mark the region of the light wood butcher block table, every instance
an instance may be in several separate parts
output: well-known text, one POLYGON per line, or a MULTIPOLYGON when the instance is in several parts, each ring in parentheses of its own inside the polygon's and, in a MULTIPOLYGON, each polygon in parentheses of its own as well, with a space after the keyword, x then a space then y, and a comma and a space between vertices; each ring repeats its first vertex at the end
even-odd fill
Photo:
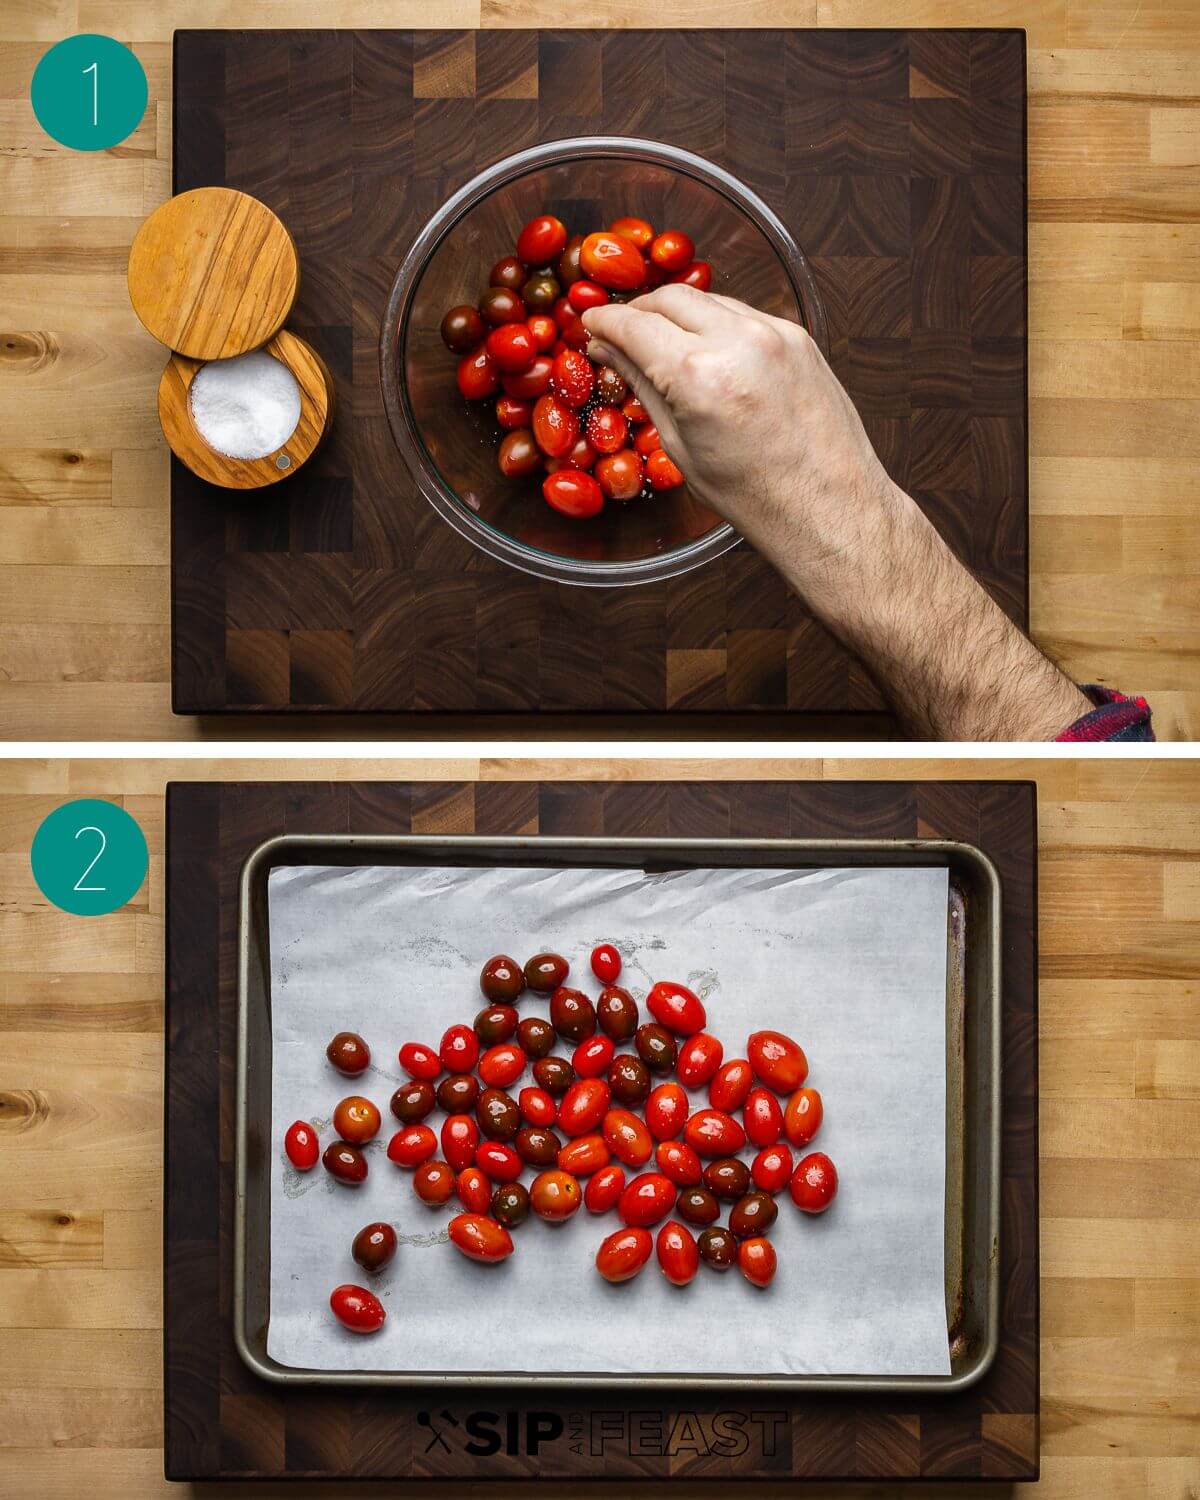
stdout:
MULTIPOLYGON (((1031 613, 1033 636, 1074 675, 1149 695, 1161 737, 1196 738, 1200 725, 1200 255, 1200 7, 1177 0, 788 0, 663 0, 651 15, 628 0, 598 0, 580 20, 591 26, 1027 26, 1029 38, 1031 613)), ((174 27, 311 26, 312 9, 296 0, 226 0, 218 16, 199 0, 17 0, 0 19, 0 493, 0 735, 11 738, 201 737, 206 723, 170 714, 167 461, 153 406, 162 353, 133 317, 125 289, 125 257, 141 218, 170 195, 170 37, 174 27), (149 71, 150 105, 140 128, 123 144, 92 159, 56 146, 35 126, 26 91, 34 62, 54 39, 100 29, 133 44, 149 71)), ((542 0, 404 0, 383 9, 365 0, 328 0, 321 26, 554 27, 573 18, 542 0)), ((290 720, 288 734, 343 736, 345 724, 290 720)), ((273 724, 224 719, 220 734, 263 735, 273 724)))
MULTIPOLYGON (((1200 1090, 1200 767, 1186 762, 477 761, 13 761, 0 765, 0 932, 0 1360, 7 1375, 0 1399, 0 1494, 116 1500, 186 1493, 162 1480, 161 1334, 164 787, 168 780, 396 780, 494 783, 555 778, 574 780, 1036 779, 1039 793, 1042 1481, 1018 1491, 967 1483, 906 1487, 906 1500, 1030 1495, 1055 1500, 1192 1500, 1200 1490, 1200 1090), (27 849, 37 824, 61 799, 93 794, 122 802, 148 833, 151 877, 129 908, 103 919, 73 919, 47 907, 30 878, 27 849)), ((434 831, 470 825, 488 794, 471 788, 429 806, 434 831)), ((803 1492, 827 1500, 844 1493, 898 1500, 898 1489, 882 1485, 847 1492, 821 1486, 803 1492)), ((315 1486, 304 1494, 378 1496, 378 1488, 315 1486)), ((221 1494, 259 1497, 286 1493, 273 1485, 223 1487, 221 1494)), ((712 1490, 676 1481, 674 1493, 698 1497, 712 1490)), ((754 1496, 798 1493, 762 1483, 754 1496)), ((550 1500, 565 1489, 541 1483, 550 1500)))

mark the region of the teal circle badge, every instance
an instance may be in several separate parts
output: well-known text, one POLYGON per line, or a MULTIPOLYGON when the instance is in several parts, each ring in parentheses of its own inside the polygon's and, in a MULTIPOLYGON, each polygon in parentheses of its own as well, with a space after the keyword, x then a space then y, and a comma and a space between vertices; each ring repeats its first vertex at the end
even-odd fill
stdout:
POLYGON ((114 39, 100 34, 77 34, 56 44, 42 56, 33 74, 30 98, 38 123, 51 138, 76 151, 97 151, 119 144, 137 128, 147 108, 148 88, 144 67, 132 51, 114 39))
POLYGON ((140 888, 148 868, 147 842, 137 822, 125 811, 113 803, 96 799, 77 799, 55 809, 40 824, 31 847, 31 866, 36 883, 49 901, 66 912, 84 917, 108 914, 123 906, 140 888))

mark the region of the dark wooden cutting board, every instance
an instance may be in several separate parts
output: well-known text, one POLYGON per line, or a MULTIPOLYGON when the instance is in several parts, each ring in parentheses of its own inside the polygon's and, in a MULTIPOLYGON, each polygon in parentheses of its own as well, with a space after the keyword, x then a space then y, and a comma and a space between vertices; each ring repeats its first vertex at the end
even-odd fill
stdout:
POLYGON ((290 326, 314 343, 334 373, 339 403, 332 439, 313 464, 269 491, 233 496, 172 465, 173 704, 179 713, 245 710, 531 713, 851 713, 883 709, 875 687, 747 546, 690 574, 658 585, 600 590, 542 582, 488 559, 439 519, 412 484, 384 418, 377 368, 380 321, 395 270, 419 225, 465 180, 498 157, 541 140, 593 133, 646 135, 703 154, 737 174, 784 218, 813 265, 828 317, 832 357, 894 479, 909 489, 993 595, 1022 626, 1027 613, 1025 37, 1022 31, 177 31, 174 52, 174 190, 223 183, 259 196, 284 219, 299 245, 302 287, 290 326))
POLYGON ((168 1478, 342 1478, 1032 1479, 1037 1477, 1039 1400, 1037 1146, 1036 800, 1031 784, 977 783, 485 783, 175 784, 167 790, 167 1038, 165 1212, 165 1453, 168 1478), (446 1390, 378 1393, 271 1386, 250 1375, 233 1343, 233 1207, 238 879, 243 860, 261 841, 281 833, 373 833, 855 838, 942 837, 974 843, 992 858, 1003 882, 1003 1096, 1000 1335, 997 1359, 978 1385, 949 1398, 762 1395, 748 1404, 690 1395, 684 1409, 659 1392, 631 1402, 628 1394, 572 1392, 562 1399, 446 1390), (716 1414, 743 1413, 744 1450, 727 1457, 709 1451, 716 1414), (487 1428, 501 1434, 498 1452, 472 1450, 487 1428), (686 1441, 688 1412, 707 1436, 686 1441), (526 1439, 530 1429, 544 1434, 536 1453, 526 1439), (518 1437, 507 1442, 509 1411, 518 1437))

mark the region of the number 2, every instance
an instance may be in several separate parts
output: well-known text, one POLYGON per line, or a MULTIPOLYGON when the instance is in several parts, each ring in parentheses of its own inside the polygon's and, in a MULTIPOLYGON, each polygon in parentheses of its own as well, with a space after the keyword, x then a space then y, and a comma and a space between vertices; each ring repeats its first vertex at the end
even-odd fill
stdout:
POLYGON ((94 832, 100 837, 100 846, 93 858, 81 874, 73 888, 77 892, 102 892, 106 890, 105 886, 90 886, 83 883, 106 850, 106 837, 101 829, 92 825, 88 825, 77 830, 74 838, 78 839, 83 833, 94 832))
POLYGON ((98 64, 94 61, 89 67, 82 70, 85 76, 89 72, 93 74, 93 112, 92 124, 94 128, 98 123, 98 64))

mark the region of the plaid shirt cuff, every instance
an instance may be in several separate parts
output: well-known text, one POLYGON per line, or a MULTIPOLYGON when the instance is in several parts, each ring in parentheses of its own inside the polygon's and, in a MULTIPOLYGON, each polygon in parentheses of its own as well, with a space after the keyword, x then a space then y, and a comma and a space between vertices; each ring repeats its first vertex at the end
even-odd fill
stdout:
POLYGON ((1076 721, 1055 739, 1059 742, 1151 742, 1156 739, 1151 725, 1151 708, 1143 697, 1132 697, 1094 685, 1081 685, 1081 690, 1096 707, 1076 721))

